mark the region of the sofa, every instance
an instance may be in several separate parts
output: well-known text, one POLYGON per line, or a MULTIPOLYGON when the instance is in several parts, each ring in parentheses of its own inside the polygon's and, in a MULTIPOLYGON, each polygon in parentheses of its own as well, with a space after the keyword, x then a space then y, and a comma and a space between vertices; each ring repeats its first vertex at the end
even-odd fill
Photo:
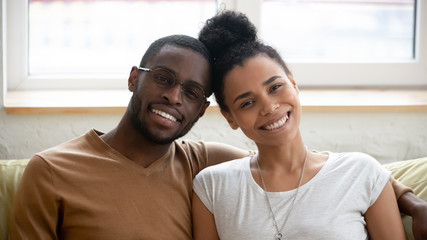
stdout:
MULTIPOLYGON (((7 240, 7 230, 9 225, 14 197, 15 192, 18 186, 20 179, 29 160, 27 159, 20 160, 0 160, 0 240, 7 240)), ((407 186, 411 187, 416 195, 425 201, 427 201, 427 157, 415 159, 398 161, 383 165, 391 171, 393 176, 399 181, 407 186)), ((407 235, 409 240, 413 240, 411 221, 411 217, 402 215, 402 218, 407 235)))

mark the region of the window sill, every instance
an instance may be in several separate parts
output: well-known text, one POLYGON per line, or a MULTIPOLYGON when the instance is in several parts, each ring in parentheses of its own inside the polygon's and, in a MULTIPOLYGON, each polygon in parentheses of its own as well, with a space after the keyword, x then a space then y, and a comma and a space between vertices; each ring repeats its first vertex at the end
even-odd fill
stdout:
POLYGON ((7 114, 78 114, 95 113, 116 114, 120 114, 124 113, 131 95, 130 91, 124 90, 82 90, 56 91, 53 90, 49 91, 12 91, 6 92, 4 100, 4 107, 7 114))
MULTIPOLYGON (((124 114, 131 95, 130 91, 124 90, 103 90, 101 91, 10 91, 6 93, 4 100, 4 107, 7 114, 85 114, 89 113, 98 114, 124 114)), ((304 112, 427 112, 427 89, 419 90, 360 90, 336 89, 332 90, 320 89, 305 90, 300 90, 300 95, 302 107, 304 112)), ((207 112, 218 112, 219 108, 216 103, 212 103, 207 112)))

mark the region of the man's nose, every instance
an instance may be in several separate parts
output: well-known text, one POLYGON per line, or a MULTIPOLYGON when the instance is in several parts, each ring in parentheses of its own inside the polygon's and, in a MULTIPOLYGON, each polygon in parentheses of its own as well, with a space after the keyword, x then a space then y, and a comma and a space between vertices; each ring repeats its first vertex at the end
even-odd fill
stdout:
POLYGON ((179 83, 177 84, 171 88, 165 90, 165 91, 163 94, 163 98, 167 100, 168 100, 169 103, 173 105, 178 105, 182 104, 182 92, 181 88, 183 87, 179 83))

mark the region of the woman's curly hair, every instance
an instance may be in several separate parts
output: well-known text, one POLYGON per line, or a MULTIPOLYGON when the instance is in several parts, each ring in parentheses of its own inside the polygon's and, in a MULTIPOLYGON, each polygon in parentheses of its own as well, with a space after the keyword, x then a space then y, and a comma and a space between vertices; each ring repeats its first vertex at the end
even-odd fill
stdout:
POLYGON ((224 79, 225 75, 238 65, 242 66, 245 60, 260 54, 264 54, 272 59, 282 66, 286 74, 290 75, 289 69, 277 51, 273 48, 261 42, 257 36, 257 29, 243 13, 232 11, 224 11, 219 13, 215 16, 207 20, 205 25, 199 33, 199 40, 206 45, 213 58, 213 81, 212 85, 216 100, 221 109, 228 112, 228 107, 225 105, 223 92, 224 88, 224 79))

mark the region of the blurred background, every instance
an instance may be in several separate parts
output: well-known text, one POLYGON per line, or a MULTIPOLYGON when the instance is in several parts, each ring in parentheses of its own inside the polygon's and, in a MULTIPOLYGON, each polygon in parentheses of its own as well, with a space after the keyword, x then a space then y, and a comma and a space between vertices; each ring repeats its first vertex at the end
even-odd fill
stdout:
MULTIPOLYGON (((116 90, 126 92, 128 75, 132 66, 137 65, 149 44, 160 37, 172 34, 184 34, 196 37, 205 21, 219 11, 226 9, 233 9, 245 12, 258 28, 260 38, 277 49, 290 66, 301 89, 424 89, 427 85, 427 47, 426 28, 427 8, 418 0, 227 0, 223 1, 205 0, 1 0, 2 56, 0 64, 2 105, 10 92, 19 91, 71 90, 76 91, 99 90, 116 90)), ((341 151, 361 151, 372 155, 382 162, 386 162, 427 156, 427 111, 358 111, 348 110, 332 111, 321 108, 317 111, 308 111, 304 113, 301 125, 302 134, 310 149, 341 151)), ((0 112, 0 159, 30 158, 33 154, 82 134, 92 128, 106 132, 115 127, 123 114, 115 112, 109 113, 31 113, 9 114, 2 108, 0 112)), ((239 147, 255 149, 254 145, 239 131, 232 131, 217 110, 212 110, 199 120, 195 127, 185 138, 225 142, 239 147)), ((75 100, 69 99, 70 105, 75 100)))

